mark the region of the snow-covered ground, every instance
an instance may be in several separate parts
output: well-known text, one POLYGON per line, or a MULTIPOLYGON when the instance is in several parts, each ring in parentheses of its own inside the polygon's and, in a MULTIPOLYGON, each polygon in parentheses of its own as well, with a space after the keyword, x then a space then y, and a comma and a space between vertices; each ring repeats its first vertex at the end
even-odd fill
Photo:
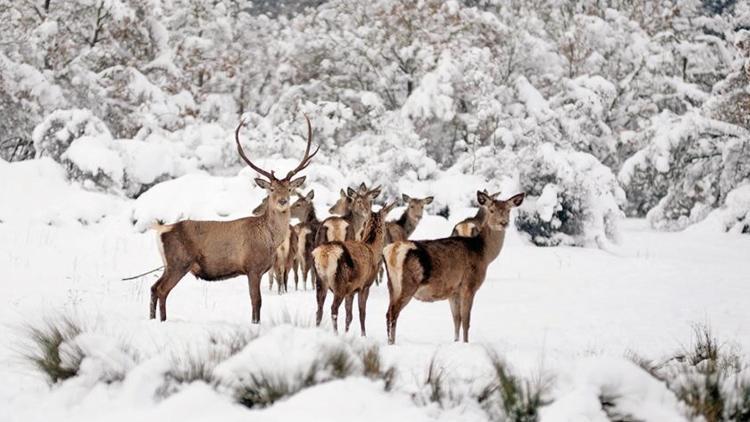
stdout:
MULTIPOLYGON (((476 409, 461 407, 446 411, 414 407, 405 392, 420 382, 433 355, 452 377, 470 382, 486 374, 485 346, 494 348, 525 376, 545 372, 556 374, 552 405, 543 414, 548 421, 601 415, 594 393, 598 384, 613 383, 625 398, 648 406, 632 406, 647 415, 674 412, 673 397, 623 357, 627 350, 658 359, 690 342, 693 323, 708 323, 719 337, 750 351, 750 310, 748 306, 750 237, 699 232, 663 233, 651 231, 643 220, 626 221, 620 246, 611 250, 561 247, 541 248, 532 246, 516 232, 510 232, 501 256, 492 264, 486 281, 477 296, 472 317, 471 344, 453 343, 449 304, 411 302, 400 317, 397 345, 387 347, 384 317, 388 299, 385 285, 374 288, 369 298, 367 326, 371 341, 381 345, 385 360, 398 368, 402 388, 387 394, 373 382, 358 378, 326 384, 303 391, 289 399, 263 410, 247 410, 203 384, 195 384, 164 400, 154 399, 155 380, 162 370, 157 358, 206 339, 208 333, 250 326, 250 307, 247 283, 244 278, 206 284, 188 275, 169 297, 170 321, 163 323, 148 320, 149 288, 158 275, 123 282, 122 278, 160 265, 153 232, 138 233, 131 224, 127 211, 93 224, 0 224, 0 276, 5 284, 1 300, 0 363, 0 420, 47 420, 52 411, 63 420, 100 420, 104 411, 109 420, 155 420, 163 417, 206 421, 220 413, 225 420, 244 419, 249 411, 262 420, 286 420, 301 414, 312 420, 329 419, 331 396, 343 402, 337 414, 359 420, 382 419, 385 409, 402 419, 413 414, 415 420, 437 418, 473 420, 481 415, 476 409), (138 364, 121 383, 106 385, 78 377, 50 389, 39 375, 24 367, 18 356, 21 327, 59 311, 71 311, 105 337, 135 345, 142 355, 157 357, 138 364)), ((315 353, 304 338, 329 338, 311 328, 270 327, 287 319, 305 324, 313 320, 315 300, 311 289, 277 295, 263 282, 262 331, 279 342, 256 351, 272 368, 304 358, 306 352, 315 353)), ((413 237, 426 238, 448 235, 455 220, 473 211, 466 209, 447 220, 434 216, 426 216, 413 237)), ((92 343, 106 355, 108 345, 95 339, 92 343)), ((358 334, 355 311, 354 335, 358 334)))

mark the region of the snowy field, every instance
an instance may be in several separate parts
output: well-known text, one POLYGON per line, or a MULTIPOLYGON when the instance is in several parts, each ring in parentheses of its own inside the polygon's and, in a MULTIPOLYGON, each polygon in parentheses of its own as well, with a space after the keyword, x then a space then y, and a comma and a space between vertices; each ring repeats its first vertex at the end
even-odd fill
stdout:
MULTIPOLYGON (((396 346, 386 346, 385 316, 388 300, 386 285, 373 287, 368 304, 367 341, 381 345, 383 359, 398 368, 397 388, 386 394, 378 383, 358 377, 316 385, 268 408, 247 410, 203 383, 192 383, 162 401, 155 396, 170 355, 205 344, 212 334, 247 328, 251 331, 248 287, 245 277, 207 284, 188 275, 169 296, 169 321, 162 323, 148 320, 149 288, 159 273, 128 282, 120 279, 159 266, 160 262, 153 232, 139 233, 129 220, 136 205, 102 196, 98 200, 111 214, 95 224, 82 225, 74 221, 49 225, 34 221, 0 224, 0 270, 4 286, 0 309, 0 363, 0 421, 65 420, 77 421, 112 420, 217 420, 280 420, 381 420, 391 414, 401 420, 480 420, 487 417, 475 406, 458 403, 443 409, 433 406, 416 407, 410 398, 423 382, 431 357, 444 367, 455 389, 469 388, 488 371, 485 348, 493 348, 524 376, 553 373, 552 404, 542 411, 542 420, 605 420, 596 396, 604 384, 619 394, 621 407, 649 420, 680 420, 674 396, 624 357, 630 350, 658 361, 691 342, 693 324, 707 323, 718 337, 745 351, 750 350, 749 261, 750 240, 747 236, 704 232, 698 228, 678 233, 653 232, 642 219, 624 222, 621 243, 609 250, 563 247, 536 248, 513 230, 474 302, 470 344, 452 343, 452 323, 447 302, 427 303, 412 301, 401 315, 396 346), (86 340, 95 357, 80 375, 52 388, 18 358, 24 326, 64 312, 75 316, 96 333, 86 340), (128 366, 124 380, 108 384, 97 381, 103 365, 128 366), (141 358, 137 364, 125 364, 113 345, 117 342, 130 344, 141 358), (336 402, 335 418, 331 416, 331 400, 336 402)), ((231 374, 233 366, 261 365, 270 368, 289 368, 310 359, 320 345, 335 340, 330 332, 328 298, 322 331, 311 327, 316 306, 313 290, 292 291, 283 295, 270 291, 264 278, 261 336, 218 370, 231 374)), ((427 215, 412 238, 432 238, 448 235, 454 222, 474 212, 469 208, 446 219, 427 215)), ((61 209, 84 209, 60 196, 58 205, 46 201, 43 206, 61 209)), ((29 205, 22 213, 42 212, 29 205)), ((358 336, 356 313, 352 337, 358 336)))

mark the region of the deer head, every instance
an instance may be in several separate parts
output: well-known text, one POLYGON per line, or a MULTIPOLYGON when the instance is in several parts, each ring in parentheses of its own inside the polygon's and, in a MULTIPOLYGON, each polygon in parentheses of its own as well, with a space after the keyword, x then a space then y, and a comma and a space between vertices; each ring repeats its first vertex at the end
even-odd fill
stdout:
POLYGON ((520 206, 525 198, 525 193, 521 193, 513 196, 507 200, 498 200, 493 198, 494 195, 490 195, 485 191, 477 191, 477 200, 481 207, 485 210, 486 218, 485 223, 494 231, 504 230, 508 225, 510 221, 510 213, 512 208, 520 206))
POLYGON ((424 207, 432 202, 434 198, 431 196, 422 199, 418 198, 413 198, 406 194, 402 194, 402 199, 407 205, 407 212, 409 217, 413 220, 419 221, 423 215, 424 207))
POLYGON ((355 190, 351 188, 348 188, 347 195, 351 200, 351 210, 355 215, 362 216, 369 216, 371 212, 373 200, 378 197, 381 192, 380 186, 374 188, 369 191, 366 187, 363 189, 364 184, 361 184, 359 189, 355 190))
MULTIPOLYGON (((308 130, 308 138, 304 156, 296 168, 288 172, 284 178, 280 179, 276 177, 274 171, 269 172, 254 164, 245 153, 240 143, 239 134, 240 130, 244 124, 244 120, 240 122, 235 132, 235 138, 239 154, 244 161, 254 170, 262 176, 255 179, 256 184, 267 191, 267 197, 264 201, 266 214, 269 210, 281 213, 286 212, 289 208, 289 202, 291 194, 304 183, 305 176, 293 179, 296 174, 306 168, 309 164, 311 160, 319 150, 319 146, 311 155, 310 152, 312 137, 312 128, 309 118, 305 114, 308 130)), ((263 203, 258 208, 264 207, 263 203)))
POLYGON ((309 214, 314 205, 313 205, 312 201, 314 197, 314 190, 312 190, 304 196, 297 194, 298 199, 291 205, 291 217, 296 218, 300 220, 304 220, 309 214))
POLYGON ((342 188, 340 191, 340 196, 333 206, 329 209, 329 213, 333 214, 342 215, 342 216, 348 214, 351 210, 351 199, 342 188))

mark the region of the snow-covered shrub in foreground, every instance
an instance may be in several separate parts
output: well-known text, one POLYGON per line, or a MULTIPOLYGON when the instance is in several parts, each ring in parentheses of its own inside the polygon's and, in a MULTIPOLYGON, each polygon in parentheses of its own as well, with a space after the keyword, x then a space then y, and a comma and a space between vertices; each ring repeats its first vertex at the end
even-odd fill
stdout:
MULTIPOLYGON (((364 382, 392 399, 411 397, 411 410, 423 408, 434 416, 440 411, 444 417, 456 410, 471 420, 535 421, 540 420, 640 420, 681 421, 687 418, 703 418, 708 421, 747 420, 750 415, 750 373, 744 356, 718 342, 707 328, 697 327, 694 344, 658 364, 643 358, 634 363, 621 358, 591 357, 576 360, 571 368, 559 367, 560 373, 545 372, 531 377, 521 375, 493 351, 488 349, 485 375, 471 378, 434 358, 423 363, 427 373, 423 379, 399 375, 381 359, 379 346, 368 339, 337 335, 326 329, 295 326, 288 323, 269 327, 215 326, 207 331, 202 326, 184 343, 168 337, 159 342, 165 326, 143 322, 126 343, 112 338, 111 331, 122 332, 122 326, 110 326, 106 320, 97 319, 97 324, 86 324, 60 313, 55 323, 45 322, 27 329, 26 359, 50 381, 59 397, 74 397, 80 402, 102 399, 100 387, 106 385, 107 396, 115 400, 126 400, 137 390, 136 398, 171 403, 197 385, 205 386, 204 390, 251 408, 285 406, 282 402, 337 382, 348 384, 364 382)), ((475 356, 476 350, 462 348, 461 352, 475 356)), ((190 329, 172 325, 168 331, 190 329)), ((353 393, 347 399, 361 400, 357 393, 353 393)))
POLYGON ((534 244, 544 246, 565 245, 594 246, 617 240, 617 223, 623 217, 619 207, 625 198, 623 193, 610 169, 599 162, 594 156, 585 153, 556 149, 552 144, 546 143, 536 148, 528 148, 521 151, 519 162, 524 164, 520 167, 519 181, 521 189, 529 196, 518 212, 515 223, 519 230, 528 234, 534 244))
POLYGON ((638 215, 648 209, 647 218, 654 228, 666 230, 679 230, 705 218, 711 210, 723 204, 729 192, 750 177, 750 132, 738 126, 703 117, 694 112, 679 117, 666 112, 654 117, 651 128, 644 134, 648 139, 647 145, 624 162, 618 176, 628 195, 630 203, 630 213, 638 215))

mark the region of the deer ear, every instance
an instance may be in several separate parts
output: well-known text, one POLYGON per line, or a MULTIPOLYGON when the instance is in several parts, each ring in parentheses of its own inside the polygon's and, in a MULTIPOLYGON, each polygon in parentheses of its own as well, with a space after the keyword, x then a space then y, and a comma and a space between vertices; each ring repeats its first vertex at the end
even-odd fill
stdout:
POLYGON ((300 177, 291 181, 289 186, 290 186, 291 189, 296 189, 302 186, 306 178, 306 176, 301 176, 303 177, 300 177))
POLYGON ((519 194, 512 196, 514 197, 509 198, 508 202, 512 204, 513 207, 517 207, 521 205, 523 202, 525 197, 525 193, 521 193, 519 194))
POLYGON ((264 189, 269 190, 271 186, 271 183, 268 181, 264 179, 260 178, 255 178, 254 180, 257 185, 258 186, 264 189))
POLYGON ((402 197, 403 201, 408 203, 410 199, 411 199, 409 195, 405 194, 402 194, 402 197))
POLYGON ((308 201, 311 201, 314 197, 315 193, 314 190, 312 190, 306 195, 305 199, 308 201))
POLYGON ((477 191, 477 201, 481 207, 489 204, 491 201, 491 199, 489 195, 486 191, 477 191))
POLYGON ((379 186, 375 188, 368 192, 369 196, 373 199, 377 198, 380 195, 381 191, 381 187, 379 186))
POLYGON ((432 203, 434 198, 433 196, 429 196, 424 199, 424 204, 427 205, 432 203))
POLYGON ((365 190, 366 192, 367 188, 364 182, 362 182, 359 186, 359 190, 364 192, 365 190))
POLYGON ((343 190, 345 189, 340 189, 340 196, 342 197, 346 197, 347 195, 346 191, 343 190))
POLYGON ((351 197, 353 197, 356 193, 356 191, 350 187, 347 188, 346 196, 351 197))

